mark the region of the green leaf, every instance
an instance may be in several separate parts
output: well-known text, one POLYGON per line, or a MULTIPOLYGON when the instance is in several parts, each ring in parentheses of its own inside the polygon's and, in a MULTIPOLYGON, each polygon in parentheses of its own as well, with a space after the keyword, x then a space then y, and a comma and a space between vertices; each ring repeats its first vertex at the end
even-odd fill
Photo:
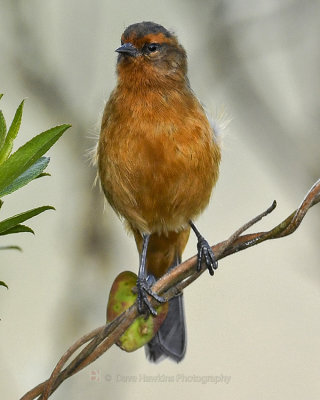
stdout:
POLYGON ((44 206, 33 209, 27 211, 16 215, 0 222, 0 233, 3 232, 7 231, 19 224, 43 212, 47 210, 52 209, 54 210, 54 207, 50 206, 44 206))
POLYGON ((8 287, 6 283, 2 281, 0 281, 0 286, 3 286, 7 288, 8 290, 8 287))
POLYGON ((3 96, 3 94, 0 94, 0 100, 3 96))
POLYGON ((1 110, 0 111, 0 151, 5 141, 7 128, 6 126, 6 122, 3 114, 1 110))
POLYGON ((47 176, 51 176, 51 174, 49 173, 42 173, 40 174, 36 177, 37 179, 43 177, 47 176))
POLYGON ((0 191, 4 190, 11 183, 32 165, 52 146, 71 125, 62 125, 53 128, 41 133, 33 138, 21 147, 4 162, 0 167, 0 191))
POLYGON ((10 127, 6 136, 5 141, 1 149, 0 150, 0 165, 8 158, 12 150, 13 146, 13 142, 17 135, 20 128, 23 110, 24 100, 20 103, 20 104, 16 112, 10 127))
POLYGON ((0 246, 0 250, 10 250, 12 249, 22 251, 22 249, 18 246, 0 246))
POLYGON ((7 187, 0 191, 0 198, 13 192, 22 187, 26 185, 31 181, 39 176, 47 166, 50 160, 50 158, 46 157, 42 157, 38 160, 28 169, 17 178, 9 185, 7 187))
POLYGON ((34 232, 30 227, 20 224, 17 225, 3 232, 0 232, 0 236, 2 235, 6 235, 10 234, 26 232, 34 234, 34 232))

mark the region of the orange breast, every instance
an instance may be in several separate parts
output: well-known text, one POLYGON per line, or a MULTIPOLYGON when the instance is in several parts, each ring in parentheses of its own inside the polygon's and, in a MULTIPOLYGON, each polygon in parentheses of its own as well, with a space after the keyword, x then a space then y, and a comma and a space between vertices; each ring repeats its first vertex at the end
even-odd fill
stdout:
POLYGON ((123 93, 118 87, 111 97, 107 105, 103 119, 98 150, 99 172, 102 186, 108 200, 117 213, 124 217, 132 228, 141 232, 159 232, 178 231, 187 225, 188 221, 200 213, 208 203, 212 189, 217 179, 220 157, 220 151, 213 139, 212 132, 202 107, 190 92, 173 92, 164 96, 160 93, 151 93, 147 96, 140 96, 136 93, 123 93))

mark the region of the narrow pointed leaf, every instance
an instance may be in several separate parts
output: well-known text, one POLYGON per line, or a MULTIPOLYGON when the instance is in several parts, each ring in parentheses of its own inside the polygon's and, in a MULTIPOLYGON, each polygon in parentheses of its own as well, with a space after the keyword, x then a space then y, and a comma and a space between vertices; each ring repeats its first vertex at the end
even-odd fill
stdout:
POLYGON ((61 136, 71 125, 62 125, 53 128, 41 133, 33 138, 14 153, 0 166, 0 191, 7 187, 12 181, 18 177, 39 159, 61 136))
POLYGON ((36 161, 33 165, 24 172, 9 185, 5 188, 2 190, 0 190, 0 198, 13 192, 29 183, 31 181, 39 176, 47 166, 50 160, 50 158, 46 157, 41 157, 40 159, 36 161))
POLYGON ((6 122, 3 114, 1 110, 0 111, 0 151, 5 141, 6 135, 6 122))
POLYGON ((39 174, 36 178, 39 178, 47 176, 51 176, 51 174, 49 173, 43 173, 39 174))
POLYGON ((2 235, 6 235, 10 234, 19 233, 25 232, 34 234, 34 232, 30 227, 20 224, 17 225, 3 232, 0 232, 0 236, 2 235))
POLYGON ((16 112, 12 122, 8 130, 8 132, 6 136, 5 141, 0 151, 0 165, 8 158, 12 150, 14 140, 16 137, 20 128, 23 110, 24 103, 24 99, 20 104, 16 112))
POLYGON ((3 286, 7 288, 8 290, 8 287, 6 283, 2 281, 0 281, 0 286, 3 286))
POLYGON ((54 210, 54 207, 50 206, 44 206, 33 209, 27 211, 16 215, 0 222, 0 233, 8 230, 25 221, 47 210, 52 209, 54 210))
POLYGON ((18 246, 0 246, 0 250, 12 250, 10 249, 21 251, 23 250, 18 246))

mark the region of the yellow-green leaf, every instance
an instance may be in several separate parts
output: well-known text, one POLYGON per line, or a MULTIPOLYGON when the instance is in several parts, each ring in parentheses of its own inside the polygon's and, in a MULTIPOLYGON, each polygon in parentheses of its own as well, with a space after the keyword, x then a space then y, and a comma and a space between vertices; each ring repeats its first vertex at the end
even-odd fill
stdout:
POLYGON ((5 141, 6 135, 6 130, 7 130, 6 126, 6 122, 3 114, 1 110, 0 111, 0 151, 3 146, 5 141))
POLYGON ((24 99, 20 104, 16 112, 12 122, 9 128, 3 145, 1 149, 0 150, 0 165, 8 158, 11 153, 13 146, 14 139, 15 139, 17 135, 20 128, 22 117, 24 103, 24 99))
POLYGON ((8 286, 7 285, 4 281, 0 281, 0 286, 3 286, 7 288, 8 290, 8 286))
POLYGON ((47 210, 52 209, 54 210, 54 207, 50 206, 44 206, 36 208, 35 208, 6 219, 0 222, 0 233, 5 232, 25 221, 47 210))
POLYGON ((4 190, 9 185, 18 177, 39 159, 42 155, 46 153, 61 136, 71 125, 62 125, 53 128, 41 133, 33 138, 21 147, 6 160, 0 167, 0 191, 4 190))
POLYGON ((17 246, 16 246, 10 245, 12 246, 0 246, 0 250, 11 250, 11 249, 15 250, 22 251, 21 247, 17 246))
POLYGON ((0 190, 0 198, 1 198, 15 191, 28 184, 28 183, 41 175, 43 171, 47 166, 50 160, 50 158, 46 157, 42 157, 38 160, 30 167, 17 178, 9 185, 5 188, 2 190, 0 190))
POLYGON ((17 225, 3 232, 0 232, 0 236, 3 235, 5 235, 17 233, 30 233, 34 234, 34 232, 30 227, 20 224, 17 225))

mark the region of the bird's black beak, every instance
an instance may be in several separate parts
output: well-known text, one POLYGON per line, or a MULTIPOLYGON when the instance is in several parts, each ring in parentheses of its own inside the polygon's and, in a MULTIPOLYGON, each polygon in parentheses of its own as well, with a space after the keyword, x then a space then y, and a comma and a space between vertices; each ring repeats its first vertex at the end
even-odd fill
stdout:
POLYGON ((130 43, 124 43, 124 44, 115 50, 117 52, 121 54, 122 53, 127 54, 134 57, 137 56, 138 52, 137 48, 130 43))

